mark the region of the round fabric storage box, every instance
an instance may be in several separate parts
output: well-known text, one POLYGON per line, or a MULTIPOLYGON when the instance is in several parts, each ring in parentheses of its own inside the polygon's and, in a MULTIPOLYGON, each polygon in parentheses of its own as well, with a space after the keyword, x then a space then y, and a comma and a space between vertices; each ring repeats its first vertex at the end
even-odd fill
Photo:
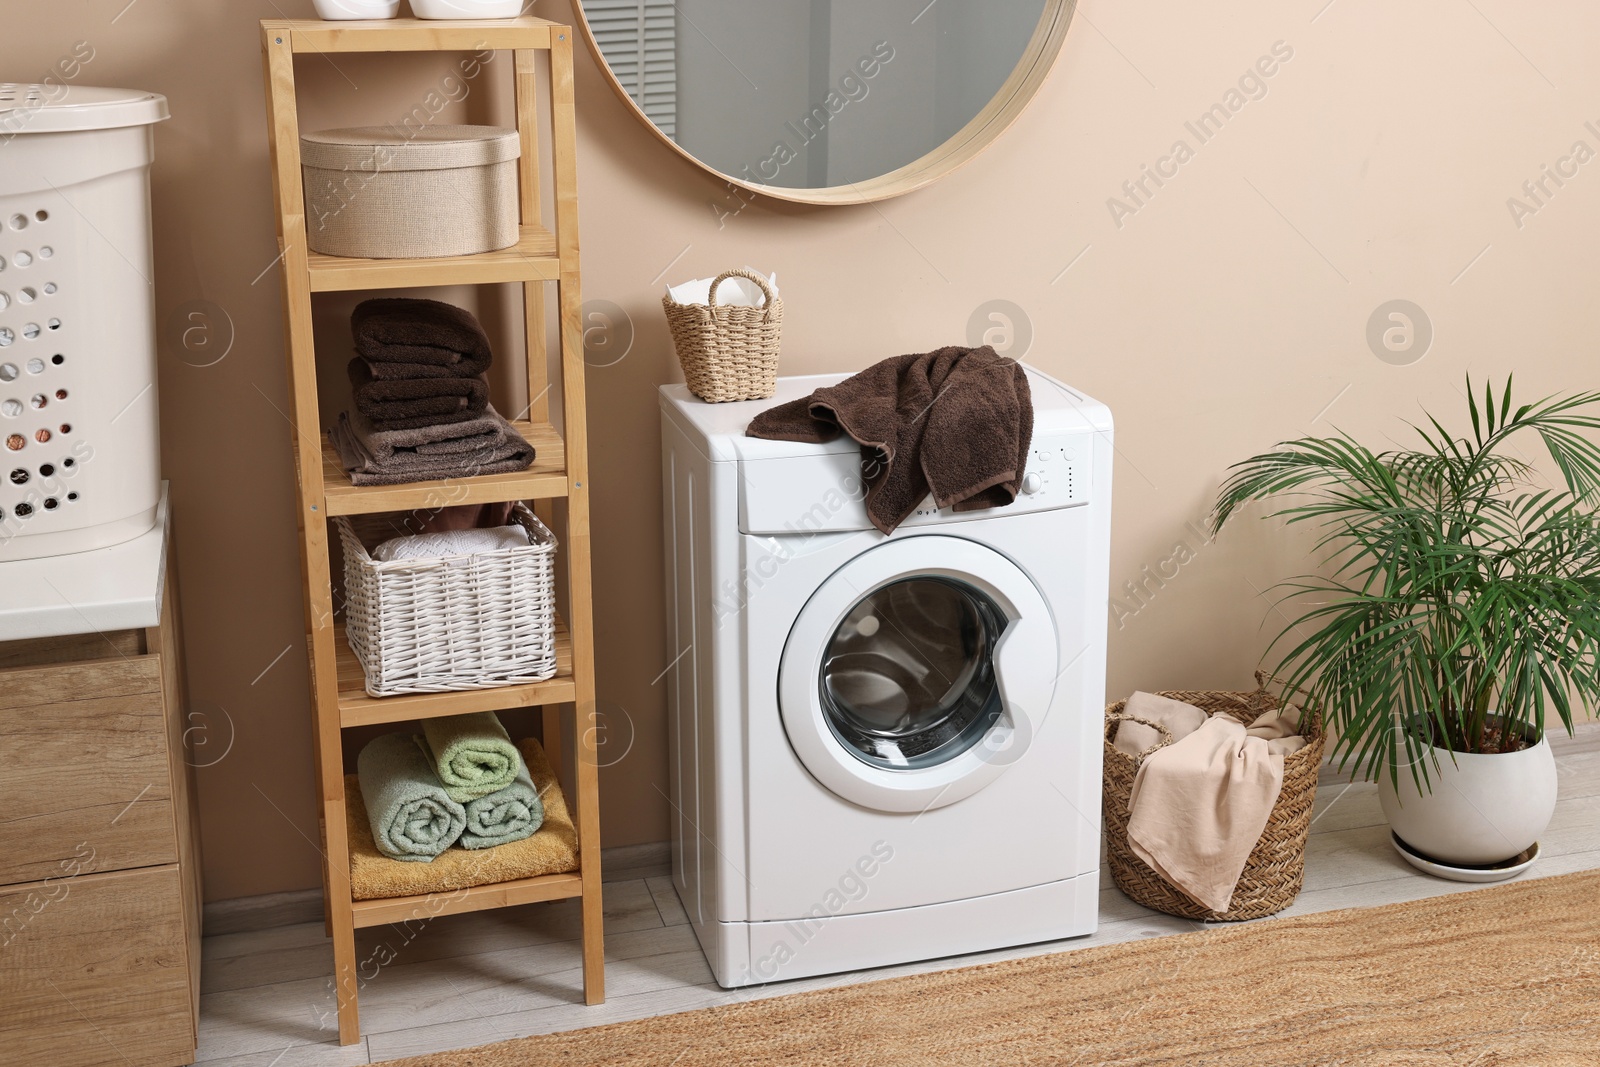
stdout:
POLYGON ((520 139, 515 129, 485 126, 445 125, 418 127, 396 126, 335 129, 302 136, 301 147, 308 245, 312 252, 356 258, 422 258, 478 254, 515 245, 519 235, 518 173, 520 139))
POLYGON ((138 537, 155 526, 160 490, 149 181, 153 152, 152 125, 169 117, 165 97, 148 92, 50 84, 0 83, 0 427, 0 562, 99 549, 138 537))

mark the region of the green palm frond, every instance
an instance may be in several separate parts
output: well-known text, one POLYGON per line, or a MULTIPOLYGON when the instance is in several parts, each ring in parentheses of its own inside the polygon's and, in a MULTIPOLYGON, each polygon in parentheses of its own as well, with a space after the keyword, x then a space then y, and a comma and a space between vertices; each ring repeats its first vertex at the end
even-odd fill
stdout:
POLYGON ((1541 737, 1551 711, 1570 732, 1577 714, 1600 706, 1600 453, 1600 391, 1553 397, 1515 407, 1510 377, 1502 389, 1466 387, 1471 434, 1454 434, 1430 414, 1414 428, 1422 447, 1374 452, 1347 434, 1290 441, 1230 468, 1211 519, 1216 532, 1247 503, 1277 500, 1267 516, 1318 528, 1313 551, 1320 572, 1282 584, 1283 601, 1298 611, 1268 649, 1282 655, 1277 675, 1320 707, 1336 729, 1339 764, 1395 780, 1406 767, 1426 787, 1428 745, 1481 752, 1498 724, 1506 734, 1541 737), (1537 466, 1509 449, 1521 438, 1538 439, 1560 475, 1561 488, 1536 488, 1537 466))

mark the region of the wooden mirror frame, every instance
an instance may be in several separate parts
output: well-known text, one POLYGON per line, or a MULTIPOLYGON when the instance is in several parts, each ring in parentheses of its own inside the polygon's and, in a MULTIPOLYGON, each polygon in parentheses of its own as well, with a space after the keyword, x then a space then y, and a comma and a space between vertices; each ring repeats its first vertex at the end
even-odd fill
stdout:
POLYGON ((594 58, 616 94, 655 137, 686 160, 734 186, 780 200, 813 205, 843 205, 868 203, 903 195, 930 185, 972 160, 1008 130, 1033 99, 1054 66, 1075 10, 1076 0, 1046 0, 1043 15, 1020 61, 989 103, 968 124, 934 150, 894 171, 857 183, 821 188, 789 188, 752 183, 712 168, 665 134, 651 121, 613 73, 590 26, 581 0, 573 0, 573 9, 594 58))

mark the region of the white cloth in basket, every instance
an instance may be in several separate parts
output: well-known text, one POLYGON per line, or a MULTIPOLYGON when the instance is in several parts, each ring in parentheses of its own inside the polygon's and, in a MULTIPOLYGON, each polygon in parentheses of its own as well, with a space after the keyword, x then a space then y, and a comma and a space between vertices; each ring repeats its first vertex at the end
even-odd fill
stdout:
POLYGON ((531 543, 526 529, 519 525, 509 525, 494 528, 455 530, 398 537, 381 543, 370 554, 375 561, 386 562, 488 554, 515 548, 527 548, 531 543))
MULTIPOLYGON (((764 294, 755 283, 744 278, 734 277, 725 280, 718 291, 718 302, 720 306, 761 307, 766 301, 764 294)), ((667 294, 675 303, 705 305, 709 303, 710 288, 716 277, 709 277, 689 281, 675 286, 667 285, 667 294)), ((769 277, 765 273, 746 268, 767 278, 775 296, 779 294, 775 272, 769 277)))

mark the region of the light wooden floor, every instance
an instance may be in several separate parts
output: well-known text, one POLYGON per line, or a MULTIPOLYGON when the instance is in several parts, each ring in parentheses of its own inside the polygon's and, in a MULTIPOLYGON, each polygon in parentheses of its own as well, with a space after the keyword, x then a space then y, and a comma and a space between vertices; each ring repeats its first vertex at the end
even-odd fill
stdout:
MULTIPOLYGON (((411 938, 395 927, 360 932, 360 959, 368 960, 361 1000, 364 1042, 345 1049, 335 1045, 330 948, 319 923, 208 937, 203 948, 200 1063, 233 1067, 295 1067, 362 1064, 760 997, 1183 932, 1199 926, 1134 906, 1103 878, 1099 933, 1086 938, 731 992, 716 987, 667 874, 661 847, 609 851, 606 893, 608 1001, 601 1007, 582 1007, 578 912, 574 901, 438 919, 411 938)), ((1397 902, 1482 888, 1433 879, 1406 866, 1392 851, 1373 785, 1351 785, 1330 775, 1321 784, 1307 861, 1305 890, 1287 915, 1397 902)), ((1561 783, 1558 809, 1531 877, 1600 867, 1600 724, 1590 724, 1575 738, 1555 741, 1561 783)))

